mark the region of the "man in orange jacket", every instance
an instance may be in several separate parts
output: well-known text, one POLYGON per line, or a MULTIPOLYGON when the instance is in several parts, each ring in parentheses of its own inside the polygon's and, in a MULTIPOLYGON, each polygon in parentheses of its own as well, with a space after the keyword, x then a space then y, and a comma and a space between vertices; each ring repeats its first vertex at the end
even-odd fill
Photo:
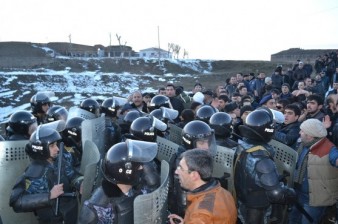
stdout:
POLYGON ((195 149, 184 152, 175 172, 178 176, 182 188, 188 190, 187 201, 188 206, 184 218, 174 214, 169 215, 170 223, 173 224, 179 223, 192 224, 201 224, 203 223, 207 224, 211 223, 216 224, 235 224, 237 220, 237 211, 234 199, 230 193, 221 187, 218 181, 212 179, 212 157, 208 151, 200 149, 195 149))

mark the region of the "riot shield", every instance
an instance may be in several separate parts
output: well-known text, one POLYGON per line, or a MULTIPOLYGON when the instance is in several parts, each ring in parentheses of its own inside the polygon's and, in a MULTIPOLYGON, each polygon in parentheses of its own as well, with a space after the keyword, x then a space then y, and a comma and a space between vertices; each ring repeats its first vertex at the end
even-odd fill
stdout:
POLYGON ((268 143, 268 144, 273 147, 275 151, 274 160, 277 167, 277 169, 280 175, 287 175, 286 180, 287 178, 287 184, 289 187, 293 187, 293 177, 296 164, 298 158, 298 154, 295 150, 288 146, 284 144, 273 139, 268 142, 268 143))
POLYGON ((82 137, 81 135, 82 142, 82 146, 88 140, 89 140, 96 144, 97 147, 101 155, 104 155, 105 148, 105 118, 106 117, 102 116, 101 117, 93 119, 83 121, 81 127, 82 125, 82 137))
POLYGON ((182 145, 182 128, 181 128, 174 124, 170 123, 168 125, 170 134, 169 135, 168 139, 173 142, 179 145, 182 145))
POLYGON ((149 223, 156 224, 158 223, 165 224, 168 216, 167 211, 168 192, 169 186, 169 164, 165 161, 161 161, 161 186, 153 192, 146 194, 137 196, 134 201, 134 224, 142 224, 149 223))
POLYGON ((235 151, 236 150, 225 147, 217 145, 216 153, 213 157, 213 172, 212 176, 218 178, 222 178, 227 177, 228 188, 227 190, 231 192, 235 191, 234 190, 234 176, 233 169, 235 153, 235 151))
POLYGON ((88 140, 84 143, 82 159, 81 163, 80 172, 84 177, 82 185, 82 187, 81 206, 78 208, 82 208, 82 205, 84 201, 90 198, 96 184, 97 185, 101 183, 97 183, 99 176, 99 168, 100 154, 98 150, 96 145, 91 141, 88 140))
POLYGON ((97 117, 92 113, 90 112, 75 106, 74 106, 70 108, 68 114, 68 119, 67 117, 68 121, 70 118, 77 117, 81 117, 85 119, 90 119, 88 120, 93 119, 97 117))
POLYGON ((164 138, 158 136, 157 139, 158 148, 158 152, 156 158, 160 161, 164 160, 168 162, 169 163, 171 158, 178 150, 179 145, 164 138))
POLYGON ((29 142, 26 140, 19 141, 0 141, 0 174, 1 178, 0 185, 1 193, 0 208, 0 212, 3 223, 31 223, 33 224, 38 223, 36 218, 32 212, 22 213, 15 213, 11 207, 9 207, 9 199, 11 192, 12 188, 15 184, 18 177, 24 173, 26 167, 30 164, 30 160, 28 156, 25 151, 25 145, 29 142))

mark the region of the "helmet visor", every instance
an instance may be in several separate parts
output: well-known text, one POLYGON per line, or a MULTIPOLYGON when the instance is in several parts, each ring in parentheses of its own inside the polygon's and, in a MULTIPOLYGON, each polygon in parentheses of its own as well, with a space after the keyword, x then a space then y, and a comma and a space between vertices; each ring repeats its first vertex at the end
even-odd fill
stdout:
POLYGON ((65 121, 61 120, 56 120, 58 121, 49 122, 51 123, 42 124, 41 127, 45 127, 50 128, 57 131, 58 132, 63 132, 61 131, 65 130, 66 125, 65 121))
POLYGON ((177 118, 179 113, 178 112, 178 111, 173 109, 162 107, 161 106, 162 113, 162 117, 165 118, 170 119, 168 120, 173 120, 177 118))
POLYGON ((141 141, 128 139, 126 142, 128 149, 128 159, 134 162, 139 162, 143 163, 152 161, 156 156, 157 154, 157 143, 141 141))
POLYGON ((153 116, 152 115, 153 122, 152 126, 156 128, 158 130, 163 132, 167 130, 167 124, 166 124, 160 120, 153 116))
POLYGON ((210 155, 215 155, 216 153, 216 146, 217 148, 215 137, 213 132, 211 135, 206 136, 203 138, 199 138, 194 141, 194 148, 204 149, 209 151, 212 154, 210 155))

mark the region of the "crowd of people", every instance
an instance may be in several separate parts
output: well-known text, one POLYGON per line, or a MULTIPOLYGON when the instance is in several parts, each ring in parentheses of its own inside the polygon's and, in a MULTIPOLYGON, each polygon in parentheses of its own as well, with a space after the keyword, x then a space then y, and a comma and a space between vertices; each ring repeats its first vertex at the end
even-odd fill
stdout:
POLYGON ((225 85, 219 85, 213 88, 206 88, 200 83, 196 83, 191 91, 185 91, 183 86, 168 83, 155 93, 135 91, 124 101, 119 97, 110 97, 101 102, 93 98, 84 99, 77 109, 87 117, 70 115, 68 109, 59 105, 53 105, 47 94, 40 92, 31 97, 31 111, 14 111, 7 122, 6 135, 2 139, 6 141, 29 140, 25 150, 31 159, 31 163, 13 186, 9 204, 15 212, 34 212, 39 223, 133 223, 133 201, 138 195, 150 193, 157 189, 161 182, 156 140, 157 136, 167 138, 170 133, 169 124, 182 128, 182 144, 170 161, 170 186, 168 200, 168 223, 320 223, 327 219, 337 223, 338 195, 338 70, 337 53, 332 53, 318 57, 314 65, 300 61, 286 71, 281 64, 269 76, 264 72, 247 74, 237 73, 226 80, 225 85), (84 120, 103 117, 105 118, 104 145, 100 167, 101 183, 94 189, 90 198, 83 203, 83 207, 78 209, 78 198, 74 197, 74 192, 82 193, 83 174, 79 170, 83 153, 81 137, 83 130, 81 125, 84 120), (298 153, 292 184, 286 184, 282 174, 278 172, 274 159, 275 150, 268 143, 273 139, 290 147, 298 153), (217 144, 235 151, 234 170, 234 189, 228 189, 226 178, 212 177, 213 163, 217 144))

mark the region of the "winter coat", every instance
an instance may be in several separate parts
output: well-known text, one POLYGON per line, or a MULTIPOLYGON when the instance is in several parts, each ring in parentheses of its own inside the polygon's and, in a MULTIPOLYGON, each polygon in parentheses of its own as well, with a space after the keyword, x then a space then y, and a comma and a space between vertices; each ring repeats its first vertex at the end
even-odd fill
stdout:
POLYGON ((234 199, 230 193, 221 187, 217 181, 213 180, 193 191, 188 193, 187 197, 187 201, 188 207, 185 214, 184 220, 184 224, 214 223, 212 224, 235 224, 237 220, 237 211, 234 199))

